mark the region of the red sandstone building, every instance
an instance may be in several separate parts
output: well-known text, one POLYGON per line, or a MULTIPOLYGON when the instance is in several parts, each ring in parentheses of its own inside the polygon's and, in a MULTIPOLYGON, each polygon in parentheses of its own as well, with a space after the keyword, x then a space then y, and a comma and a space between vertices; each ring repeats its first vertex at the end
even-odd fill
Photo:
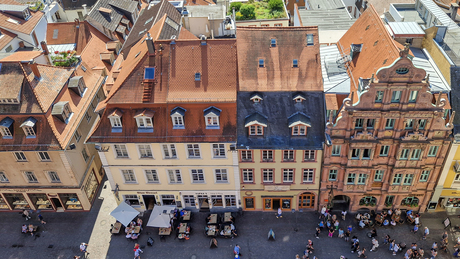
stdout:
POLYGON ((448 108, 448 102, 440 96, 430 91, 430 83, 425 70, 415 67, 412 62, 408 46, 404 47, 394 41, 388 34, 375 9, 371 6, 337 44, 343 56, 348 55, 347 71, 351 79, 351 94, 344 102, 341 110, 335 118, 329 117, 326 131, 328 140, 324 152, 324 160, 322 172, 320 204, 332 206, 336 209, 345 209, 356 211, 362 208, 377 210, 388 208, 398 208, 425 211, 431 196, 449 148, 452 126, 448 108))

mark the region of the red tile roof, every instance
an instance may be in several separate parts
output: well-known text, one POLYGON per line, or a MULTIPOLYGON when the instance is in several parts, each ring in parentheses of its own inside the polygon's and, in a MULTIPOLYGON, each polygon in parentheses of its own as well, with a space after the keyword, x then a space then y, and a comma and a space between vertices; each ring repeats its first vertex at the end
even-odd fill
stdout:
POLYGON ((198 38, 184 27, 181 27, 180 33, 178 38, 182 40, 187 39, 198 39, 198 38))
MULTIPOLYGON (((15 16, 0 11, 0 27, 8 30, 12 32, 18 32, 26 34, 31 34, 33 30, 40 20, 44 17, 44 13, 40 11, 33 12, 29 9, 31 17, 26 21, 15 16), (20 22, 19 24, 14 23, 7 21, 10 18, 20 22)), ((11 0, 0 0, 0 4, 23 5, 11 0)))
POLYGON ((29 61, 34 59, 43 54, 43 52, 41 51, 18 51, 0 60, 0 62, 14 62, 29 61))
POLYGON ((211 0, 187 0, 185 4, 185 6, 202 5, 206 5, 204 6, 211 5, 215 5, 215 3, 211 0))
POLYGON ((80 54, 87 44, 91 38, 91 35, 89 27, 90 26, 86 21, 78 23, 78 28, 76 22, 54 23, 48 23, 47 28, 46 41, 48 45, 69 44, 76 44, 76 48, 77 54, 80 54), (57 30, 57 33, 54 32, 57 30))
POLYGON ((2 49, 8 45, 17 35, 6 30, 2 29, 0 29, 0 35, 3 35, 3 37, 0 37, 0 49, 2 49))
POLYGON ((237 27, 238 63, 238 71, 240 91, 323 91, 322 82, 319 48, 318 30, 316 26, 308 27, 237 27), (314 45, 307 45, 307 34, 313 34, 314 45), (276 47, 271 47, 271 40, 276 38, 276 47), (293 67, 293 60, 298 59, 298 68, 293 67), (264 67, 259 67, 259 60, 264 59, 264 67))

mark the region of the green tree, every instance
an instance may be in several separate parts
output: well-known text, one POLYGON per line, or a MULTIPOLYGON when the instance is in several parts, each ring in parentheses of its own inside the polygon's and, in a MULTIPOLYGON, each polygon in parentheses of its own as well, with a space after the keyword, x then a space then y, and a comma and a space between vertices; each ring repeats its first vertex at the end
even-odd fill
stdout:
POLYGON ((230 11, 234 10, 233 9, 234 6, 236 12, 238 12, 240 9, 242 5, 242 3, 240 2, 234 2, 230 4, 230 11))
POLYGON ((284 4, 282 0, 270 0, 268 4, 268 5, 272 12, 277 11, 282 11, 284 6, 284 4))
POLYGON ((244 18, 245 19, 254 19, 255 17, 255 7, 253 5, 249 4, 244 4, 246 5, 242 5, 240 9, 240 12, 244 18))

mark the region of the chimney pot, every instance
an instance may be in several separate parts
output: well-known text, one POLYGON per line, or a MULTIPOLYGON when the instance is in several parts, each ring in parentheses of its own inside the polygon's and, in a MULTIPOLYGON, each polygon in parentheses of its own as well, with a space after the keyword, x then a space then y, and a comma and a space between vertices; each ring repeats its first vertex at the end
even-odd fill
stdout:
POLYGON ((29 64, 29 65, 31 68, 31 69, 35 76, 35 78, 40 79, 41 79, 41 75, 38 69, 37 63, 36 63, 33 61, 32 60, 29 64))
POLYGON ((49 50, 47 46, 47 43, 44 41, 43 41, 39 44, 41 44, 41 48, 43 49, 45 55, 49 55, 49 50))

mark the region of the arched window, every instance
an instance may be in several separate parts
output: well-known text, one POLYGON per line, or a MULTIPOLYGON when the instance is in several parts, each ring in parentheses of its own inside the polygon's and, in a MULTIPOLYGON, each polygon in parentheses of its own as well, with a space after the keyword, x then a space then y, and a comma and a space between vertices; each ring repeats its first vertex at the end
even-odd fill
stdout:
POLYGON ((408 197, 404 198, 401 202, 401 205, 404 206, 417 207, 419 203, 419 199, 416 197, 408 197))
POLYGON ((364 206, 376 206, 377 202, 377 199, 375 197, 371 196, 365 196, 367 197, 363 197, 359 202, 359 205, 364 206))

